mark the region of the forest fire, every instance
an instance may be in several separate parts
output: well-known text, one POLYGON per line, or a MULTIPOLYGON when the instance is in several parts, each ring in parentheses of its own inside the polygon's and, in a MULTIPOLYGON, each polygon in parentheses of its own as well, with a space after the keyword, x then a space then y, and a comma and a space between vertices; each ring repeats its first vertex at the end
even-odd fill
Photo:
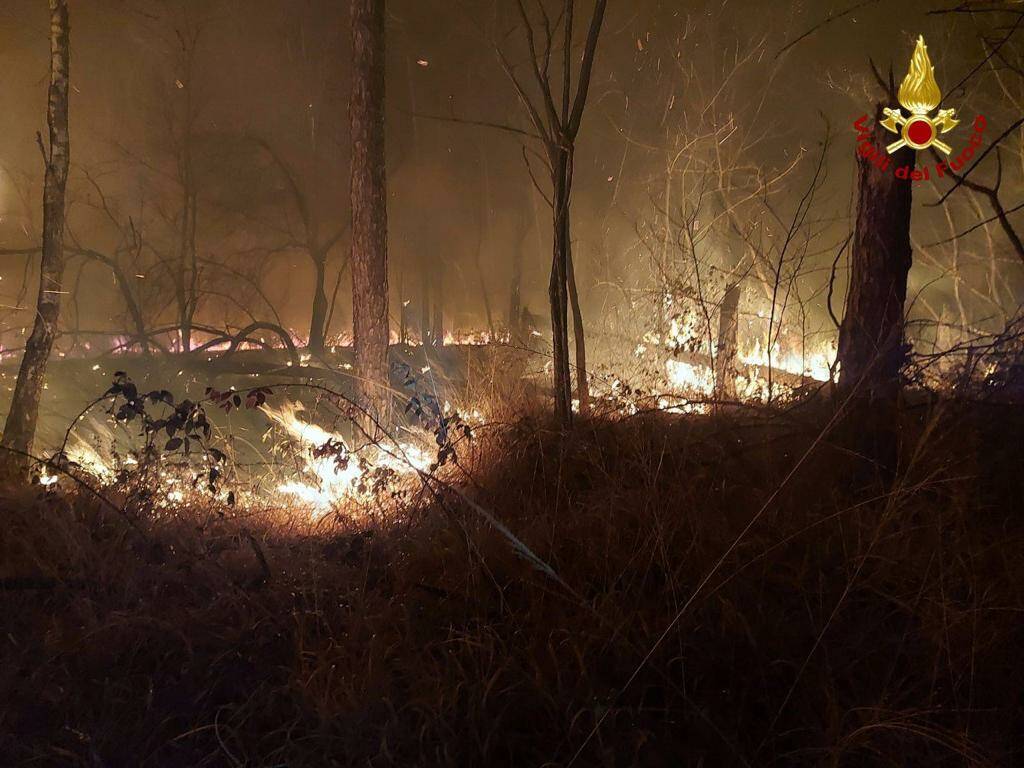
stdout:
POLYGON ((1023 765, 1024 472, 1024 3, 935 1, 437 0, 2 0, 0 37, 0 764, 19 766, 381 768, 912 765, 952 768, 1023 765))

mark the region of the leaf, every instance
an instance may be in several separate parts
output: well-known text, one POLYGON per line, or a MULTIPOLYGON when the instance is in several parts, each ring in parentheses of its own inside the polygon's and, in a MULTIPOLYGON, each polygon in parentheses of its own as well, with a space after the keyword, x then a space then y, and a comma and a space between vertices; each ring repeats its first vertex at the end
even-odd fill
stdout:
POLYGON ((182 438, 173 438, 168 440, 164 448, 165 451, 170 452, 174 451, 178 449, 182 446, 183 442, 182 438))

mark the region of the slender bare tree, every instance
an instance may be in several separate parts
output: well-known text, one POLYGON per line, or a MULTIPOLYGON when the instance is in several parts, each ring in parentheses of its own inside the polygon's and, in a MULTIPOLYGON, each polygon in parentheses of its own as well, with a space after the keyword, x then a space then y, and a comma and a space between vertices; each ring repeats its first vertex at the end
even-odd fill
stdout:
POLYGON ((589 395, 586 371, 585 337, 576 289, 571 250, 570 209, 574 164, 575 145, 587 101, 607 0, 596 0, 578 72, 574 95, 572 60, 575 0, 565 0, 558 18, 553 21, 542 3, 537 3, 541 17, 539 34, 522 0, 516 0, 538 97, 532 96, 503 51, 498 50, 503 67, 544 146, 552 193, 547 200, 552 210, 553 232, 553 254, 549 288, 553 342, 553 376, 555 413, 560 423, 566 426, 572 422, 572 405, 568 334, 568 305, 572 299, 576 353, 577 395, 581 411, 587 410, 589 395), (550 75, 550 65, 555 46, 554 36, 560 24, 564 35, 561 86, 561 95, 557 97, 550 75))
POLYGON ((202 26, 188 17, 183 28, 176 30, 177 47, 173 53, 179 99, 175 99, 166 105, 175 157, 175 179, 179 187, 180 207, 176 223, 178 239, 172 260, 175 302, 177 308, 181 352, 188 352, 192 350, 194 322, 200 301, 200 269, 198 261, 197 228, 200 207, 196 155, 199 112, 200 107, 196 94, 198 80, 195 76, 202 26))
POLYGON ((64 267, 65 263, 63 245, 66 188, 70 153, 68 122, 69 104, 69 20, 67 0, 50 0, 50 31, 51 57, 47 117, 49 132, 49 148, 44 147, 41 136, 39 140, 45 159, 45 175, 43 209, 44 218, 39 290, 36 315, 31 334, 28 338, 0 445, 10 450, 8 465, 14 473, 21 473, 28 467, 25 454, 31 451, 37 427, 40 399, 47 362, 56 336, 60 312, 64 267))
POLYGON ((351 23, 353 50, 353 77, 350 110, 352 152, 351 167, 351 213, 352 217, 351 256, 353 293, 353 325, 356 371, 362 402, 379 409, 385 405, 388 380, 388 350, 389 336, 388 313, 386 174, 385 163, 385 32, 386 0, 351 0, 351 23))
MULTIPOLYGON (((323 218, 316 205, 308 184, 270 141, 258 136, 253 136, 252 140, 265 151, 279 170, 286 185, 287 191, 299 215, 302 227, 301 238, 296 244, 307 253, 314 268, 314 282, 308 346, 313 352, 324 352, 331 305, 328 299, 326 284, 329 254, 344 236, 348 228, 346 224, 323 236, 323 218)), ((344 263, 340 269, 344 271, 344 263)))

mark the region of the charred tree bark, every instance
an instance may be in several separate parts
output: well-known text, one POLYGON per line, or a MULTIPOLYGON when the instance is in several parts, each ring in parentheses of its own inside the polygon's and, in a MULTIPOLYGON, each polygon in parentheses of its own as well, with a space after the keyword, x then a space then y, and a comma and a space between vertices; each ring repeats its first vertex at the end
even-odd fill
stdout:
POLYGON ((353 325, 356 369, 363 404, 379 411, 385 409, 388 380, 388 345, 387 224, 385 146, 385 34, 386 0, 351 0, 351 19, 353 54, 353 79, 350 109, 352 151, 351 192, 352 236, 353 325))
POLYGON ((310 250, 314 268, 314 287, 308 345, 309 349, 314 352, 324 352, 325 346, 329 305, 325 290, 327 253, 310 250))
POLYGON ((56 336, 60 312, 64 266, 63 238, 65 219, 65 201, 70 152, 68 123, 69 103, 69 22, 67 0, 50 0, 51 25, 50 30, 51 58, 47 116, 49 132, 49 148, 46 154, 43 208, 43 235, 37 311, 31 334, 28 338, 0 445, 16 453, 8 453, 6 464, 12 475, 24 473, 28 466, 26 454, 31 452, 37 425, 40 399, 47 362, 56 336))
POLYGON ((903 330, 908 273, 911 266, 910 222, 912 194, 911 181, 894 177, 894 169, 915 164, 915 151, 905 147, 890 156, 885 149, 890 137, 878 122, 882 115, 880 105, 870 134, 862 140, 858 154, 858 190, 849 293, 839 335, 838 354, 841 392, 855 392, 858 397, 872 401, 880 399, 892 400, 898 392, 900 370, 904 357, 903 330))
POLYGON ((716 399, 723 401, 736 399, 736 362, 738 350, 738 308, 741 291, 738 282, 727 286, 719 311, 719 325, 715 356, 715 377, 716 399))

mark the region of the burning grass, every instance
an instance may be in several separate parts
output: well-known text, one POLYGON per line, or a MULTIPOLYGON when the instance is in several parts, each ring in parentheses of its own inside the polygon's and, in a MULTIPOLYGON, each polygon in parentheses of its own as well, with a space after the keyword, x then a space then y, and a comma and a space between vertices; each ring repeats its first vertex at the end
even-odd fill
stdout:
POLYGON ((1020 648, 1024 640, 1024 549, 1021 414, 1002 406, 941 402, 903 407, 898 415, 898 469, 883 477, 861 456, 863 419, 824 428, 831 408, 814 402, 780 411, 694 417, 663 414, 588 420, 562 435, 532 410, 478 430, 440 485, 420 485, 387 509, 365 500, 359 517, 223 507, 213 502, 178 506, 171 514, 127 517, 85 490, 36 489, 2 498, 3 651, 0 660, 0 751, 10 764, 194 766, 569 765, 664 765, 1010 765, 1024 757, 1020 648), (495 520, 553 572, 520 555, 495 520))

